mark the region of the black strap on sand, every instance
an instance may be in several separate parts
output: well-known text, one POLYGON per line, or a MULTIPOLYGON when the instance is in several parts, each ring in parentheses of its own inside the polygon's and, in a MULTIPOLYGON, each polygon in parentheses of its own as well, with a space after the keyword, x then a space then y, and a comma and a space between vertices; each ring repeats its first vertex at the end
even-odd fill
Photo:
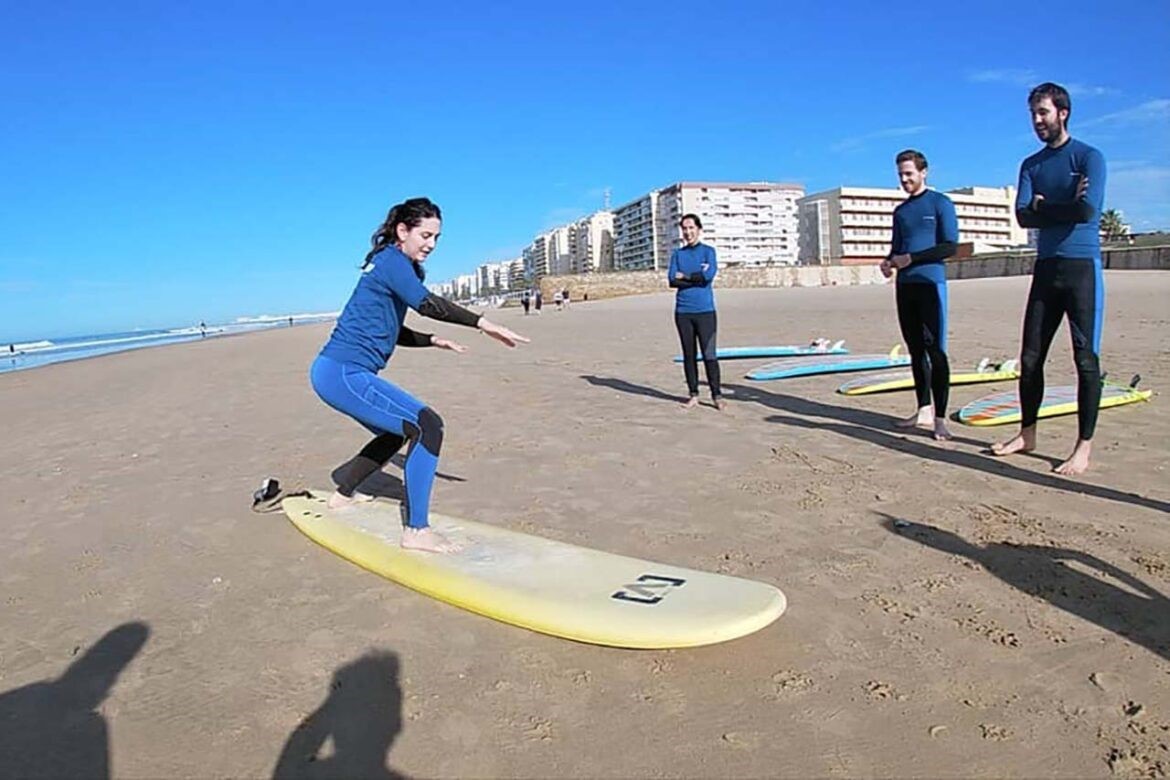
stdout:
POLYGON ((293 497, 311 497, 311 492, 307 490, 299 490, 287 492, 281 489, 279 480, 268 476, 261 484, 260 488, 253 493, 252 511, 258 513, 268 513, 279 511, 284 498, 293 497))

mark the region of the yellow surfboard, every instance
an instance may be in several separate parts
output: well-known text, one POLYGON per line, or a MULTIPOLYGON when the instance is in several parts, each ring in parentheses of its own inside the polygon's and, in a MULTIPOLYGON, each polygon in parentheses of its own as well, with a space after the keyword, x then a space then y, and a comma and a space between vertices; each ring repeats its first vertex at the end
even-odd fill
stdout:
MULTIPOLYGON (((1022 414, 1017 390, 990 395, 973 401, 960 409, 956 416, 961 423, 974 426, 989 426, 1021 422, 1022 414)), ((1076 385, 1046 388, 1038 414, 1038 418, 1075 414, 1078 410, 1076 385)), ((1108 382, 1103 384, 1099 408, 1104 409, 1149 400, 1153 390, 1138 390, 1135 383, 1129 386, 1108 382)))
MULTIPOLYGON (((847 395, 860 395, 914 389, 914 382, 912 374, 904 372, 896 372, 864 377, 852 380, 841 385, 836 392, 847 395)), ((951 373, 950 385, 954 386, 1015 380, 1020 376, 1016 359, 996 364, 985 358, 972 371, 951 373)))
POLYGON ((407 587, 453 605, 516 626, 576 641, 625 648, 677 648, 714 644, 750 634, 774 622, 786 609, 785 595, 773 585, 602 552, 489 525, 430 514, 431 525, 463 548, 454 554, 435 554, 401 549, 401 522, 398 504, 379 500, 332 512, 326 506, 327 493, 313 491, 311 495, 285 497, 280 505, 299 530, 322 546, 360 566, 407 587))

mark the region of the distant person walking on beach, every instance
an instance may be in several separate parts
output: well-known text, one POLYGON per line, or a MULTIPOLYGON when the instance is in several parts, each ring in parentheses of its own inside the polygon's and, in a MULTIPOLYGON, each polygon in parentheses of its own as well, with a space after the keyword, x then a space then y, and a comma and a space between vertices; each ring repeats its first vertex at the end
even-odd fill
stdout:
POLYGON ((526 289, 522 294, 521 298, 521 302, 525 316, 527 316, 529 313, 531 302, 529 293, 526 289))
POLYGON ((535 314, 540 315, 542 309, 543 299, 541 290, 537 288, 534 294, 534 302, 535 314))
POLYGON ((565 288, 562 292, 562 297, 565 310, 570 307, 571 297, 569 288, 565 288))
POLYGON ((201 320, 199 327, 200 328, 201 338, 206 338, 206 327, 205 323, 201 320))
POLYGON ((423 284, 423 263, 434 249, 441 230, 441 211, 428 198, 414 198, 394 206, 371 239, 372 246, 362 266, 362 274, 329 339, 314 362, 310 372, 312 386, 324 402, 366 427, 376 436, 337 475, 337 489, 327 503, 332 510, 373 499, 355 492, 360 483, 387 463, 406 440, 410 442, 404 465, 403 548, 445 553, 456 548, 428 525, 430 495, 443 437, 443 421, 433 409, 376 374, 385 368, 397 345, 409 347, 435 347, 462 353, 467 348, 453 341, 414 331, 404 325, 407 307, 430 318, 474 328, 510 347, 529 340, 479 315, 429 292, 423 284))
POLYGON ((908 148, 895 157, 900 186, 910 196, 894 210, 891 251, 879 267, 887 278, 896 271, 895 293, 898 322, 909 351, 917 401, 917 412, 895 424, 902 428, 919 428, 932 431, 935 439, 941 441, 952 438, 944 422, 949 398, 950 370, 946 349, 947 335, 947 287, 944 260, 956 253, 958 242, 958 224, 954 204, 948 197, 926 187, 928 162, 921 152, 908 148))
POLYGON ((558 311, 563 310, 563 296, 562 291, 558 289, 554 294, 554 303, 558 311))
POLYGON ((702 353, 705 371, 713 403, 716 409, 722 409, 722 398, 719 366, 716 357, 716 315, 712 284, 717 272, 716 252, 712 247, 700 242, 702 226, 699 216, 687 213, 680 221, 684 245, 671 251, 668 272, 669 286, 676 289, 675 321, 683 352, 684 375, 690 395, 684 405, 688 408, 698 405, 699 389, 696 344, 702 353))
POLYGON ((1009 441, 993 445, 992 452, 1000 456, 1035 450, 1038 413, 1044 394, 1044 366, 1050 345, 1062 320, 1068 316, 1077 376, 1078 438, 1070 457, 1053 469, 1062 475, 1078 475, 1088 469, 1101 395, 1099 352, 1104 310, 1104 294, 1099 231, 1105 189, 1106 163, 1101 151, 1069 136, 1067 127, 1072 105, 1066 88, 1047 82, 1031 90, 1028 101, 1033 127, 1044 148, 1022 161, 1015 214, 1022 228, 1038 228, 1037 254, 1024 317, 1020 361, 1019 396, 1022 415, 1020 432, 1009 441))

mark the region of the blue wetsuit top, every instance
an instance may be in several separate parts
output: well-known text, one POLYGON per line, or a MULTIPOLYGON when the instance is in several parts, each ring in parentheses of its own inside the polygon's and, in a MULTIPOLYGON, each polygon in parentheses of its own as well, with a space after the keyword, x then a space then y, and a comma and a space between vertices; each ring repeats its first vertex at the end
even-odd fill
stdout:
POLYGON ((911 264, 897 272, 896 284, 921 283, 946 284, 946 275, 944 260, 955 253, 959 237, 958 223, 954 204, 948 197, 933 190, 927 190, 904 201, 894 210, 891 255, 911 254, 911 264))
POLYGON ((357 365, 375 374, 385 368, 398 341, 408 307, 417 311, 429 294, 422 281, 423 271, 420 265, 412 261, 397 248, 390 246, 377 253, 362 267, 362 274, 329 339, 320 354, 337 361, 357 365))
POLYGON ((675 309, 675 313, 701 313, 715 311, 715 306, 712 283, 717 271, 717 263, 715 250, 707 244, 699 243, 693 246, 684 246, 673 250, 670 257, 668 272, 668 280, 671 287, 677 289, 675 309), (684 279, 677 279, 675 275, 680 272, 684 275, 684 279))
POLYGON ((1100 262, 1100 246, 1099 227, 1106 182, 1106 163, 1100 150, 1072 138, 1058 148, 1046 147, 1025 159, 1021 165, 1016 207, 1017 219, 1023 228, 1039 228, 1037 258, 1085 258, 1100 262), (1077 201, 1076 192, 1081 175, 1088 177, 1088 187, 1084 196, 1077 201), (1036 194, 1044 196, 1035 210, 1031 207, 1036 194))

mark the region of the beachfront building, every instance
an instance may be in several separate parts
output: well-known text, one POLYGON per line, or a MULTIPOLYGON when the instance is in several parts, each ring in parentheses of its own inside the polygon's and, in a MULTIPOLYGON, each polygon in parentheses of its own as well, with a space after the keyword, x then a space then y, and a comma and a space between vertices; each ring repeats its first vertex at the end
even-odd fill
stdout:
POLYGON ((569 226, 570 244, 570 264, 569 273, 578 274, 612 271, 614 252, 614 213, 607 211, 599 211, 576 222, 569 226))
POLYGON ((524 276, 528 283, 533 283, 549 274, 549 234, 538 235, 523 251, 522 256, 524 276))
POLYGON ((656 253, 663 268, 669 263, 670 252, 683 244, 679 221, 684 214, 693 213, 699 215, 703 225, 702 241, 715 249, 721 266, 795 265, 798 261, 799 229, 797 202, 805 193, 800 184, 756 182, 679 182, 658 191, 656 253))
POLYGON ((650 193, 614 210, 614 270, 661 270, 667 267, 672 250, 683 244, 679 221, 684 214, 696 213, 703 222, 703 241, 715 249, 722 266, 794 265, 798 262, 799 240, 798 200, 805 194, 802 185, 764 182, 679 182, 650 193))
POLYGON ((571 225, 564 225, 552 229, 546 235, 546 249, 548 268, 548 273, 552 275, 563 275, 571 273, 572 264, 571 259, 571 225))
POLYGON ((651 270, 665 268, 665 264, 660 266, 656 251, 657 243, 657 191, 653 191, 637 199, 615 209, 613 213, 614 271, 651 270))
MULTIPOLYGON (((800 242, 799 259, 803 265, 849 265, 878 263, 889 254, 893 211, 907 196, 900 188, 839 187, 834 189, 808 195, 798 200, 800 242)), ((1027 232, 1018 226, 1015 217, 1016 190, 1013 186, 997 187, 974 186, 949 190, 944 193, 954 202, 960 230, 960 243, 972 244, 972 254, 1027 245, 1027 232)))
POLYGON ((512 289, 511 270, 513 264, 520 263, 522 272, 522 258, 480 265, 476 271, 479 278, 479 291, 481 295, 488 295, 506 292, 512 289))

